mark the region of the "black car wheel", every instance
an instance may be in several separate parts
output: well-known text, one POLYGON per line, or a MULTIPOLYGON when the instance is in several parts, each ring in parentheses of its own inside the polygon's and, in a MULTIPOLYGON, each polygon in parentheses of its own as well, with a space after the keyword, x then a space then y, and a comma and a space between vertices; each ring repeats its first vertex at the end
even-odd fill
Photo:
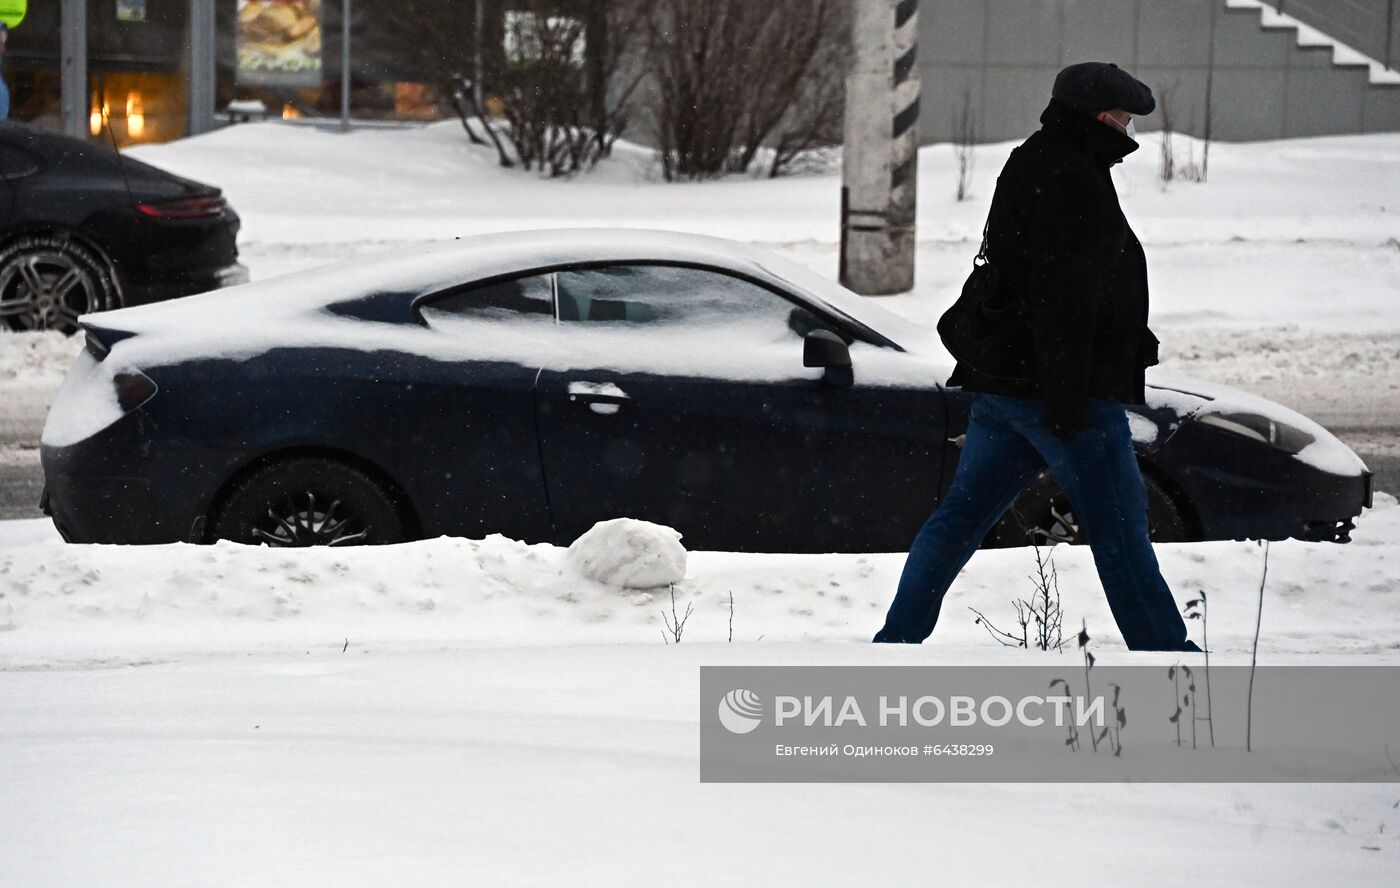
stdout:
POLYGON ((0 317, 14 330, 58 330, 68 334, 77 331, 77 318, 86 313, 121 307, 118 291, 105 264, 95 253, 79 243, 60 237, 30 237, 17 240, 0 251, 0 317))
MULTIPOLYGON (((1006 545, 1026 544, 1051 545, 1055 543, 1084 544, 1086 540, 1067 497, 1061 492, 1050 475, 1042 474, 1030 487, 992 535, 994 540, 1007 540, 1006 545)), ((1183 542, 1190 539, 1186 515, 1162 484, 1149 474, 1144 473, 1143 478, 1146 490, 1149 535, 1153 542, 1183 542)))
POLYGON ((223 498, 211 522, 210 539, 279 547, 369 545, 398 543, 405 540, 405 522, 392 493, 386 485, 358 467, 319 457, 297 457, 275 462, 254 471, 236 483, 223 498))

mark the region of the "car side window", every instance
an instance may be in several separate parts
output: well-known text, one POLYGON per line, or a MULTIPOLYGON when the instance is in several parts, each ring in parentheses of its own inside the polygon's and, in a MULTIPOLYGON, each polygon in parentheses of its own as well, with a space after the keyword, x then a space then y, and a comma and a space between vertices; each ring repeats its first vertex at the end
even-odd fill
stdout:
POLYGON ((436 317, 473 318, 487 320, 531 319, 552 321, 554 315, 552 275, 544 274, 497 281, 481 285, 473 285, 451 292, 423 306, 423 317, 430 322, 436 317))
POLYGON ((561 271, 556 274, 559 318, 564 323, 687 327, 720 326, 741 326, 751 331, 767 329, 774 335, 793 334, 792 313, 806 311, 769 289, 722 272, 679 266, 630 264, 561 271))

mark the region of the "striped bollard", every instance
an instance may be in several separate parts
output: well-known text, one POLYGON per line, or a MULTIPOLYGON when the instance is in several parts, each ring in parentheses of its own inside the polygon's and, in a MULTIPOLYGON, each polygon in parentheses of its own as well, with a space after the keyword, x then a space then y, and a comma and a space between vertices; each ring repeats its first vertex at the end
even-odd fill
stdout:
POLYGON ((917 0, 857 0, 852 30, 854 65, 846 84, 841 233, 840 280, 846 287, 865 295, 884 295, 905 292, 913 288, 914 278, 919 92, 917 57, 917 0))

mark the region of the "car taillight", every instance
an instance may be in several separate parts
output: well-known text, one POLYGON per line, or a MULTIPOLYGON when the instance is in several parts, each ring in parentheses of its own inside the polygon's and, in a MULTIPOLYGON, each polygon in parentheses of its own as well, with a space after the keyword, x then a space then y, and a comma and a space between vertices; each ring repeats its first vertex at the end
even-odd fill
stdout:
POLYGON ((225 198, 216 195, 172 200, 137 203, 137 210, 148 216, 164 219, 181 219, 210 218, 222 215, 226 206, 225 198))
POLYGON ((124 413, 134 410, 149 400, 157 393, 157 385, 148 377, 138 371, 128 371, 115 374, 114 381, 118 402, 124 413))

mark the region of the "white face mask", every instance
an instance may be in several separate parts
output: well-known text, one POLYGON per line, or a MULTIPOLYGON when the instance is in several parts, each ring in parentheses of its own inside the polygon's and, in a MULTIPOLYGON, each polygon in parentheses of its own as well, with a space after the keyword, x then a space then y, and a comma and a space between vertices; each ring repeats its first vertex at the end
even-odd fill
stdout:
POLYGON ((1136 131, 1133 118, 1129 117, 1127 125, 1119 124, 1118 120, 1111 115, 1104 113, 1098 118, 1102 123, 1111 127, 1124 134, 1135 141, 1136 131))

